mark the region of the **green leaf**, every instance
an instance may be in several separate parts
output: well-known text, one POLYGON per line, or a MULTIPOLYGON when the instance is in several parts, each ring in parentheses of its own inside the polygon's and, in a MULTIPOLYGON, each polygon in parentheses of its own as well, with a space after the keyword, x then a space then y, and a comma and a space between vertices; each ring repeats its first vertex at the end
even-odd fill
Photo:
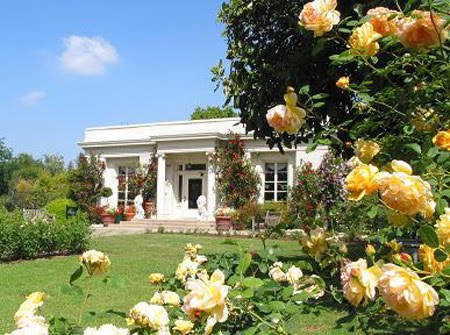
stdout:
POLYGON ((378 212, 378 206, 374 205, 369 209, 368 213, 367 213, 370 219, 374 219, 377 216, 378 212))
POLYGON ((244 334, 245 335, 253 335, 257 333, 255 332, 259 329, 256 327, 252 327, 248 329, 247 329, 244 334))
POLYGON ((448 203, 445 199, 441 198, 436 201, 436 211, 438 215, 444 214, 445 208, 449 207, 448 206, 448 203))
POLYGON ((415 152, 419 154, 421 154, 422 150, 421 151, 421 146, 419 144, 415 143, 407 143, 409 144, 405 144, 405 147, 410 149, 415 152))
POLYGON ((312 266, 309 262, 302 260, 300 261, 298 261, 294 264, 298 267, 303 270, 311 271, 311 272, 313 271, 313 267, 312 266))
POLYGON ((262 286, 264 283, 261 279, 253 277, 246 277, 245 279, 244 277, 243 284, 244 286, 249 288, 253 288, 262 286))
POLYGON ((407 125, 403 127, 403 130, 406 135, 411 135, 414 131, 414 127, 411 125, 407 125))
POLYGON ((439 246, 439 240, 437 234, 435 230, 432 226, 427 225, 423 225, 420 229, 420 237, 423 242, 424 243, 429 246, 433 248, 438 248, 439 246))
POLYGON ((244 290, 241 295, 243 296, 241 297, 248 299, 253 297, 254 296, 254 292, 252 288, 247 288, 249 289, 244 290))
POLYGON ((245 253, 238 265, 237 267, 237 271, 241 274, 245 274, 251 263, 251 256, 249 253, 245 253))
POLYGON ((439 248, 434 251, 434 255, 435 259, 439 262, 445 262, 447 260, 448 256, 446 252, 443 249, 439 248))
POLYGON ((302 86, 299 90, 299 95, 305 95, 309 93, 310 87, 309 85, 306 85, 302 86))
POLYGON ((69 284, 72 285, 76 280, 80 278, 83 272, 83 266, 80 265, 71 275, 69 280, 69 284))
POLYGON ((314 100, 318 100, 323 99, 329 97, 329 94, 325 93, 318 93, 320 94, 316 94, 312 96, 313 101, 314 100))
POLYGON ((126 318, 127 317, 127 313, 119 311, 113 310, 114 309, 110 309, 105 312, 108 314, 110 314, 118 316, 122 318, 126 318))
POLYGON ((298 301, 302 302, 307 300, 310 296, 307 292, 303 291, 302 291, 299 293, 294 295, 290 300, 299 302, 298 301))
POLYGON ((227 283, 228 285, 233 286, 240 280, 239 276, 235 274, 234 274, 228 278, 227 283))
POLYGON ((269 304, 269 306, 271 310, 276 312, 283 311, 285 308, 285 303, 281 301, 270 301, 269 304))
POLYGON ((306 153, 310 153, 314 151, 317 148, 318 144, 319 143, 310 143, 306 149, 306 153))

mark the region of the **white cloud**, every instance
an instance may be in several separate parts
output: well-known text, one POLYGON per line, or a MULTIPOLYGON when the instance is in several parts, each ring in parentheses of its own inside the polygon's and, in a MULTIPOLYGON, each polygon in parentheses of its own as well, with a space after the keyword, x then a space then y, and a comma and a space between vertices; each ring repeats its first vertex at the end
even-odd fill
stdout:
POLYGON ((47 96, 46 92, 42 90, 35 90, 27 93, 23 95, 20 99, 21 103, 26 106, 33 106, 37 104, 47 96))
POLYGON ((64 50, 59 59, 60 62, 64 69, 72 73, 80 75, 99 75, 105 72, 107 65, 111 65, 117 63, 118 59, 118 54, 115 48, 106 40, 102 36, 94 37, 89 37, 72 35, 64 39, 64 50))

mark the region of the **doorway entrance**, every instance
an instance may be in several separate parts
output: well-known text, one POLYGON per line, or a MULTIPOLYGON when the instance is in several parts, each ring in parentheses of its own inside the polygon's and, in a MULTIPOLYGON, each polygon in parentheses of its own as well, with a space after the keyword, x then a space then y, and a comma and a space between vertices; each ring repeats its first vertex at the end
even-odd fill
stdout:
POLYGON ((198 209, 197 202, 198 197, 203 194, 203 178, 188 178, 188 209, 198 209))

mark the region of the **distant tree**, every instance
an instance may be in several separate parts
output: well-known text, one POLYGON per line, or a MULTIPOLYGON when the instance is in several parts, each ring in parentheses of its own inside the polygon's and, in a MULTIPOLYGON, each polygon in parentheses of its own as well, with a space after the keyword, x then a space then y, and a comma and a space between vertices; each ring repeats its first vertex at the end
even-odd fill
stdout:
POLYGON ((9 171, 8 167, 13 155, 11 149, 5 146, 4 139, 1 138, 0 141, 0 195, 3 195, 8 193, 9 189, 8 185, 9 177, 9 171))
POLYGON ((64 160, 63 156, 54 154, 45 154, 43 157, 42 161, 44 168, 44 170, 48 171, 51 175, 55 175, 61 173, 65 170, 64 164, 64 160))
POLYGON ((237 113, 230 106, 223 108, 215 106, 208 106, 206 107, 197 107, 194 111, 190 116, 191 120, 199 120, 208 119, 221 118, 236 117, 237 113))

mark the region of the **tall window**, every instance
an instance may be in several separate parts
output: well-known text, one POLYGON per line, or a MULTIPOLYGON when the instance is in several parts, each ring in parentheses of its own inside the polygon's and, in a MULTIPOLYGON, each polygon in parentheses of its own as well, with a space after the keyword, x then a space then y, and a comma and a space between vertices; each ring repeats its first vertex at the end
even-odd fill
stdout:
POLYGON ((287 163, 265 163, 265 174, 264 197, 264 201, 286 201, 287 197, 287 163))
POLYGON ((135 169, 130 167, 118 167, 118 178, 119 182, 118 193, 118 206, 132 206, 133 202, 136 195, 130 191, 129 185, 129 181, 135 173, 135 169))

